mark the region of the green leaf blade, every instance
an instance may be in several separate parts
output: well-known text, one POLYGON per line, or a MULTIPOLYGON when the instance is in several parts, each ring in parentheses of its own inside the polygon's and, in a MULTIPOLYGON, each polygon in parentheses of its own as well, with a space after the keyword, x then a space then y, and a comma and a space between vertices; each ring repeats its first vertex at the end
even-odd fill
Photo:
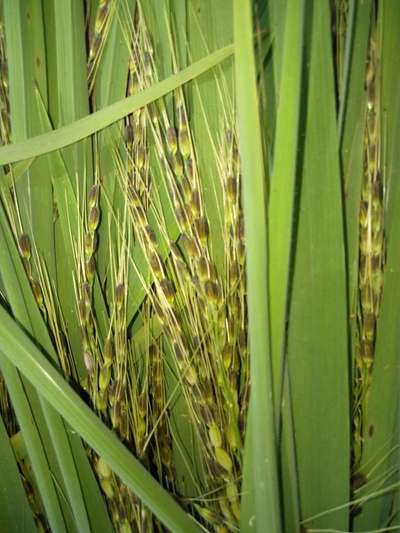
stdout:
POLYGON ((244 219, 245 225, 249 327, 251 390, 249 420, 251 436, 251 457, 247 464, 247 469, 251 470, 251 474, 243 473, 245 479, 247 474, 252 481, 251 495, 244 495, 241 523, 244 530, 251 529, 257 531, 281 531, 280 498, 278 484, 277 457, 272 387, 272 372, 268 332, 267 267, 266 245, 267 239, 266 202, 261 136, 257 100, 256 73, 253 46, 252 23, 252 11, 250 2, 235 0, 234 6, 235 63, 236 75, 236 91, 239 131, 239 146, 242 168, 242 186, 244 219), (254 500, 255 517, 252 515, 254 500))
MULTIPOLYGON (((348 360, 347 292, 345 264, 343 213, 335 104, 335 93, 330 36, 330 15, 328 3, 316 2, 312 7, 309 55, 306 60, 309 65, 304 144, 304 156, 301 177, 293 284, 291 295, 288 340, 288 363, 293 405, 294 426, 300 495, 300 509, 303 520, 334 506, 348 502, 350 495, 350 428, 348 360)), ((349 510, 345 508, 335 513, 306 523, 307 527, 349 530, 349 510)))

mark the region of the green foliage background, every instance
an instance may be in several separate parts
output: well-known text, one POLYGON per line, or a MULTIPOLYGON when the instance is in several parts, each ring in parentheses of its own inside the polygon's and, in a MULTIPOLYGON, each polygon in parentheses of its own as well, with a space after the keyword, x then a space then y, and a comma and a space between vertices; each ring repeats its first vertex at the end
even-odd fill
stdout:
POLYGON ((400 3, 396 0, 5 0, 1 1, 0 66, 0 268, 1 290, 0 325, 0 531, 170 531, 351 532, 400 531, 399 428, 400 213, 400 32, 400 3))

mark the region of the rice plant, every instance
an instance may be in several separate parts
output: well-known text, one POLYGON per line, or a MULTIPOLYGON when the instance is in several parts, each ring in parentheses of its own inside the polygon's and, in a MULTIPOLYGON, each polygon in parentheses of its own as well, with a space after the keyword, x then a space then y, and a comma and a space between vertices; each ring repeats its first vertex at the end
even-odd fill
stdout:
POLYGON ((275 1, 259 0, 67 0, 63 1, 3 0, 0 4, 0 293, 0 440, 4 469, 0 502, 1 531, 211 531, 310 532, 337 531, 400 531, 398 390, 399 380, 398 334, 400 244, 397 238, 399 105, 397 85, 400 9, 396 0, 275 1))

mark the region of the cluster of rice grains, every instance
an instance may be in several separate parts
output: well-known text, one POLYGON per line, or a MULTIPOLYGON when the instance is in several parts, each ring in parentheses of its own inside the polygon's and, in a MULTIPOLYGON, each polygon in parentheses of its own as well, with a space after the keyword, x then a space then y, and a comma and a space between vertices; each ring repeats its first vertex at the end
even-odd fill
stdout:
MULTIPOLYGON (((249 367, 247 344, 244 229, 240 203, 240 167, 232 104, 221 96, 222 117, 218 148, 210 137, 210 150, 215 156, 215 181, 218 185, 221 226, 217 240, 223 249, 224 263, 216 265, 211 242, 204 183, 184 91, 178 88, 173 94, 127 116, 122 123, 122 135, 114 151, 114 174, 110 177, 116 181, 118 201, 108 198, 102 166, 97 161, 94 183, 77 201, 80 218, 78 240, 74 242, 76 310, 81 332, 81 352, 86 374, 80 381, 88 401, 102 419, 153 474, 208 531, 237 531, 240 518, 240 492, 243 441, 249 390, 249 367), (107 234, 109 248, 105 250, 107 268, 101 279, 99 267, 100 241, 107 234), (182 458, 192 477, 191 491, 182 488, 182 473, 176 465, 182 458), (182 424, 190 428, 192 450, 181 440, 182 424), (177 402, 184 406, 178 417, 173 409, 177 402)), ((36 250, 34 240, 23 227, 15 193, 3 199, 32 292, 55 346, 63 372, 70 380, 79 380, 55 286, 36 250)), ((117 531, 160 531, 163 527, 92 450, 87 450, 117 531)), ((158 80, 155 56, 140 4, 136 2, 135 13, 127 14, 126 35, 131 51, 127 74, 127 96, 149 87, 158 80)), ((101 0, 89 38, 88 81, 91 93, 96 81, 96 74, 109 27, 116 12, 114 1, 101 0)), ((7 82, 1 38, 0 57, 1 140, 9 142, 7 82)))
POLYGON ((358 344, 356 353, 354 374, 355 380, 355 390, 353 418, 353 483, 356 488, 362 481, 363 477, 359 470, 362 457, 363 442, 367 433, 372 434, 373 429, 366 427, 366 417, 368 406, 368 392, 371 383, 375 348, 376 331, 383 281, 383 272, 385 256, 384 235, 384 185, 381 161, 381 136, 379 100, 379 45, 376 24, 373 20, 369 45, 369 57, 367 66, 365 83, 367 99, 366 119, 364 143, 364 169, 359 216, 359 272, 358 281, 359 301, 357 321, 358 344))
MULTIPOLYGON (((97 68, 103 52, 106 41, 106 35, 109 29, 116 6, 116 0, 100 0, 98 5, 94 22, 94 27, 89 29, 88 77, 88 83, 89 91, 92 92, 97 68)), ((90 2, 87 4, 90 6, 90 2)))
MULTIPOLYGON (((123 149, 116 147, 115 158, 121 202, 111 221, 102 216, 99 209, 100 179, 91 189, 85 202, 86 226, 82 232, 81 249, 78 253, 77 296, 83 339, 83 355, 88 374, 85 386, 97 411, 158 479, 210 530, 221 531, 237 530, 240 517, 240 483, 243 439, 249 386, 244 265, 245 258, 243 219, 240 206, 240 168, 236 136, 232 123, 226 124, 216 156, 223 203, 220 207, 223 225, 220 241, 225 253, 225 264, 218 270, 214 264, 202 180, 183 90, 179 89, 173 94, 125 117, 123 131, 123 149), (196 464, 191 465, 199 490, 197 494, 181 495, 174 463, 177 447, 183 448, 173 428, 171 409, 178 396, 185 402, 187 417, 198 448, 196 464), (104 339, 93 309, 93 287, 96 275, 96 240, 100 224, 116 224, 117 243, 110 241, 109 274, 108 278, 109 316, 104 339), (143 290, 143 300, 136 314, 137 325, 131 326, 127 310, 129 301, 137 290, 143 290), (140 285, 130 285, 133 271, 140 285), (166 386, 172 380, 175 386, 166 386)), ((162 527, 111 472, 101 458, 93 457, 97 474, 109 504, 114 524, 123 530, 148 531, 162 527)), ((153 48, 138 4, 130 25, 131 54, 127 82, 127 95, 132 95, 152 85, 158 79, 153 48)), ((105 21, 105 4, 101 1, 99 12, 105 21)), ((95 59, 89 56, 89 73, 95 59)))
MULTIPOLYGON (((7 60, 5 50, 5 43, 4 26, 3 21, 0 21, 0 145, 7 144, 10 138, 10 117, 9 110, 8 87, 8 71, 7 60)), ((11 405, 3 378, 0 373, 0 412, 7 428, 7 429, 11 435, 15 428, 15 424, 13 420, 11 405)), ((8 170, 8 167, 3 170, 8 170)))
POLYGON ((5 46, 5 42, 4 25, 3 21, 0 21, 0 141, 1 145, 10 143, 10 114, 8 92, 8 69, 5 46))
MULTIPOLYGON (((94 308, 94 291, 96 276, 96 257, 98 241, 98 232, 101 216, 99 204, 100 186, 96 182, 89 190, 86 203, 83 209, 86 215, 76 253, 77 263, 76 289, 77 301, 82 337, 82 354, 84 363, 88 373, 82 384, 90 396, 91 403, 105 423, 114 429, 121 440, 125 442, 141 457, 141 448, 137 436, 138 430, 133 434, 132 427, 139 428, 138 419, 147 415, 140 410, 140 399, 128 395, 136 394, 135 385, 128 387, 130 376, 130 365, 126 315, 126 258, 123 245, 110 252, 110 289, 107 293, 108 299, 107 304, 108 314, 104 324, 101 317, 97 317, 94 308)), ((107 501, 113 523, 119 531, 130 531, 130 524, 140 524, 144 531, 147 530, 147 514, 138 501, 111 471, 101 458, 90 452, 100 484, 107 501)))

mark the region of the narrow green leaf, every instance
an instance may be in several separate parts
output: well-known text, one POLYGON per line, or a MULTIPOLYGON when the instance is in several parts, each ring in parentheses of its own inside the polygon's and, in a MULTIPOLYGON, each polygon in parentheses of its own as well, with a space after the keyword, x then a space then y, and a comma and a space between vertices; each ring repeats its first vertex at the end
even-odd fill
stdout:
MULTIPOLYGON (((275 79, 275 99, 278 103, 274 136, 274 152, 270 190, 269 194, 268 233, 269 266, 268 277, 271 347, 275 408, 280 417, 276 419, 281 439, 280 452, 282 484, 284 491, 283 505, 285 526, 295 531, 299 529, 299 509, 297 480, 292 420, 290 383, 285 366, 286 331, 292 256, 292 235, 294 220, 294 203, 297 175, 300 112, 302 95, 303 52, 305 8, 304 2, 300 0, 289 0, 269 5, 274 36, 273 51, 273 72, 275 79), (281 412, 281 401, 284 405, 281 412)), ((270 99, 273 95, 271 83, 268 79, 270 99)), ((269 129, 266 123, 267 135, 269 129)))
POLYGON ((56 68, 58 85, 57 90, 59 114, 58 124, 68 124, 88 113, 89 109, 87 81, 86 50, 84 35, 84 15, 82 2, 75 0, 66 0, 60 3, 55 1, 54 15, 55 29, 55 42, 57 58, 56 68))
MULTIPOLYGON (((83 117, 89 113, 89 98, 87 80, 86 50, 84 20, 84 4, 78 0, 66 0, 60 3, 54 0, 54 41, 47 44, 47 49, 54 45, 56 53, 56 59, 55 64, 57 84, 53 87, 49 86, 49 92, 54 92, 58 105, 57 114, 58 120, 54 123, 55 127, 63 126, 83 117)), ((74 190, 83 191, 83 181, 82 177, 86 172, 86 185, 90 184, 92 175, 91 152, 91 144, 88 140, 86 143, 79 143, 63 150, 63 158, 66 164, 69 176, 73 184, 74 190), (76 184, 77 175, 80 178, 76 184)))
POLYGON ((349 89, 349 83, 351 72, 351 64, 353 56, 354 39, 356 19, 356 4, 355 0, 350 0, 349 7, 346 23, 346 33, 343 58, 343 72, 340 72, 339 96, 338 123, 338 133, 339 145, 341 145, 343 131, 344 121, 348 99, 349 89))
MULTIPOLYGON (((282 67, 285 55, 288 53, 284 43, 287 38, 286 28, 287 14, 287 6, 290 5, 289 10, 293 4, 291 4, 290 0, 279 0, 277 1, 271 1, 267 2, 267 11, 270 19, 271 31, 273 34, 274 43, 273 50, 273 61, 272 63, 273 69, 271 73, 273 78, 274 84, 275 97, 277 102, 279 101, 281 90, 280 84, 282 73, 282 67)), ((259 4, 263 5, 263 0, 260 0, 259 4)), ((299 53, 298 49, 295 53, 299 53)))
POLYGON ((296 437, 294 431, 293 408, 293 403, 288 368, 286 367, 284 376, 283 391, 283 396, 281 410, 282 417, 278 443, 280 467, 280 476, 283 494, 282 499, 284 531, 289 531, 295 533, 301 533, 300 520, 301 515, 300 508, 300 498, 298 472, 296 453, 296 437))
POLYGON ((268 226, 269 274, 268 284, 270 308, 271 345, 273 366, 275 403, 278 410, 282 392, 283 378, 283 358, 285 346, 285 336, 292 240, 293 216, 298 157, 299 119, 301 100, 301 85, 303 62, 303 41, 305 5, 303 0, 288 0, 287 4, 283 48, 283 53, 279 92, 274 157, 269 199, 268 226))
POLYGON ((60 128, 52 132, 37 136, 27 141, 8 145, 0 148, 0 165, 38 156, 74 143, 94 133, 119 120, 130 113, 152 102, 217 65, 231 55, 233 51, 233 45, 228 45, 191 65, 178 73, 158 83, 136 95, 126 98, 69 125, 60 128))
MULTIPOLYGON (((247 465, 252 477, 251 497, 254 501, 255 515, 245 505, 242 511, 242 528, 258 531, 273 531, 277 533, 281 532, 281 516, 277 466, 277 457, 272 387, 272 373, 268 329, 267 255, 266 250, 267 234, 265 182, 261 138, 261 130, 259 121, 255 63, 253 45, 251 1, 234 0, 235 65, 236 79, 236 91, 239 132, 239 145, 242 167, 243 206, 245 225, 247 275, 251 381, 250 412, 249 421, 251 436, 252 453, 247 465)), ((242 475, 246 479, 246 470, 242 475)))
POLYGON ((188 15, 187 0, 174 0, 173 18, 174 22, 175 32, 176 37, 177 47, 178 64, 180 69, 185 68, 188 63, 188 54, 187 43, 188 39, 187 28, 188 15))

